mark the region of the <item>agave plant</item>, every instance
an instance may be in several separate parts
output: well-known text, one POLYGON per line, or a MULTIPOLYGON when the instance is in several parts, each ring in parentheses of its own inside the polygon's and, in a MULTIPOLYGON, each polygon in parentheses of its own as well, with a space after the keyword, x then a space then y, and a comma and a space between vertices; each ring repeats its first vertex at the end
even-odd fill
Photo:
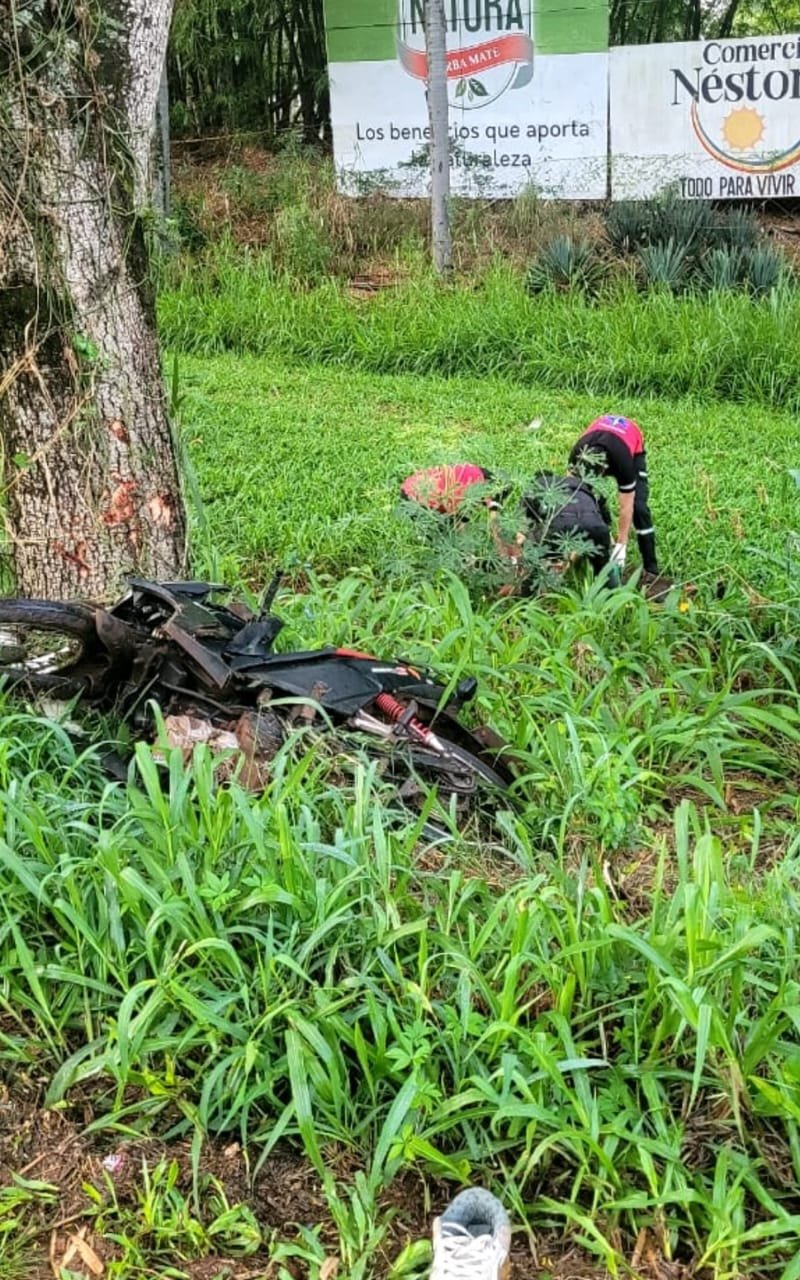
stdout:
POLYGON ((672 291, 676 291, 686 283, 689 264, 689 255, 686 246, 676 243, 672 238, 667 241, 645 246, 639 249, 637 256, 646 286, 662 286, 672 291))
POLYGON ((724 246, 712 250, 704 257, 700 265, 699 274, 701 282, 711 290, 718 291, 734 289, 741 283, 744 267, 744 256, 742 250, 732 247, 724 246))
POLYGON ((603 272, 592 245, 585 239, 577 240, 568 235, 559 235, 546 244, 529 270, 526 279, 526 290, 532 294, 549 289, 565 290, 572 289, 588 289, 596 286, 603 272))
POLYGON ((784 279, 787 273, 787 264, 784 255, 777 249, 769 245, 762 245, 743 253, 743 276, 749 288, 755 295, 760 296, 768 293, 784 279))
POLYGON ((717 242, 722 247, 727 247, 743 250, 754 249, 762 238, 762 233, 757 217, 751 211, 737 207, 724 215, 717 227, 717 242))
POLYGON ((650 203, 649 207, 651 222, 650 244, 664 244, 672 241, 675 245, 684 247, 687 252, 698 256, 715 241, 715 220, 714 211, 710 203, 703 201, 689 201, 670 195, 650 203))
POLYGON ((632 253, 636 248, 650 242, 652 225, 652 210, 650 205, 641 201, 621 201, 610 204, 605 216, 605 232, 612 246, 617 252, 624 254, 632 253))

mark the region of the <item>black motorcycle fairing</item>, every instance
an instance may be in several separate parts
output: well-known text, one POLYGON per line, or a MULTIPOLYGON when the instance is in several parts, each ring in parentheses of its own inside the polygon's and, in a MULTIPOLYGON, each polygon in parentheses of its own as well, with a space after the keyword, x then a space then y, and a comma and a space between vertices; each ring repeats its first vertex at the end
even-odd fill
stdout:
POLYGON ((260 664, 270 655, 274 641, 284 626, 281 620, 271 616, 261 619, 255 619, 246 623, 232 640, 227 643, 224 649, 224 655, 231 660, 231 666, 235 669, 245 669, 236 666, 236 659, 256 659, 260 664))
MULTIPOLYGON (((444 697, 444 688, 399 664, 385 663, 377 659, 343 655, 338 649, 326 648, 317 650, 259 656, 242 655, 229 657, 228 661, 236 675, 248 677, 251 684, 260 684, 291 696, 311 698, 327 709, 349 716, 371 703, 381 693, 389 693, 422 703, 436 710, 444 697)), ((226 656, 232 650, 228 645, 226 656)))
POLYGON ((248 672, 251 679, 284 695, 311 699, 324 708, 345 716, 352 715, 372 702, 387 686, 375 673, 370 662, 345 659, 329 649, 306 653, 277 655, 264 659, 248 672))
POLYGON ((145 591, 151 590, 155 586, 159 586, 174 595, 183 595, 204 601, 213 594, 229 595, 233 589, 228 585, 196 580, 160 583, 156 584, 146 580, 129 577, 128 582, 132 586, 145 591))

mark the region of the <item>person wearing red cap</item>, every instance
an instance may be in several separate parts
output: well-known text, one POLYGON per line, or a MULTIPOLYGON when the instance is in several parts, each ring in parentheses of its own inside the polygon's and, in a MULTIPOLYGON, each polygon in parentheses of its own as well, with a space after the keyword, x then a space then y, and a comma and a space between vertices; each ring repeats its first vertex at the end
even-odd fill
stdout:
POLYGON ((466 463, 458 463, 450 465, 439 465, 419 471, 408 477, 401 486, 401 496, 441 514, 452 515, 457 514, 470 487, 479 484, 487 484, 491 478, 490 473, 477 465, 466 463))
POLYGON ((649 492, 646 455, 643 434, 637 422, 623 416, 603 415, 590 423, 571 450, 569 460, 571 472, 585 475, 608 475, 616 482, 619 495, 619 514, 616 541, 611 552, 611 562, 621 570, 625 563, 628 539, 632 525, 636 532, 644 573, 657 577, 659 573, 655 543, 655 532, 649 506, 649 492))

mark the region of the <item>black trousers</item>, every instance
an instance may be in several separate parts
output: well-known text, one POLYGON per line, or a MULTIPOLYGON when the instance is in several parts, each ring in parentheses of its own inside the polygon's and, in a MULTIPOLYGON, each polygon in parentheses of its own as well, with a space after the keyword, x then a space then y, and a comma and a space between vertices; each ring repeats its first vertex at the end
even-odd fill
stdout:
POLYGON ((649 505, 649 486, 647 468, 646 451, 634 456, 634 464, 636 468, 636 485, 634 493, 633 523, 644 570, 649 573, 658 574, 658 564, 656 555, 655 532, 649 505))

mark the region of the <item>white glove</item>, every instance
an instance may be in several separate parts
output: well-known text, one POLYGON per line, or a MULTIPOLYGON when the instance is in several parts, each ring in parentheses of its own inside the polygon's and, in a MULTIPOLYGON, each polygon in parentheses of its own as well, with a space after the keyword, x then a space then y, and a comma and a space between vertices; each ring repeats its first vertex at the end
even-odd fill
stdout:
POLYGON ((626 560, 627 546, 621 543, 615 543, 612 547, 610 557, 610 565, 621 570, 624 568, 626 560))

